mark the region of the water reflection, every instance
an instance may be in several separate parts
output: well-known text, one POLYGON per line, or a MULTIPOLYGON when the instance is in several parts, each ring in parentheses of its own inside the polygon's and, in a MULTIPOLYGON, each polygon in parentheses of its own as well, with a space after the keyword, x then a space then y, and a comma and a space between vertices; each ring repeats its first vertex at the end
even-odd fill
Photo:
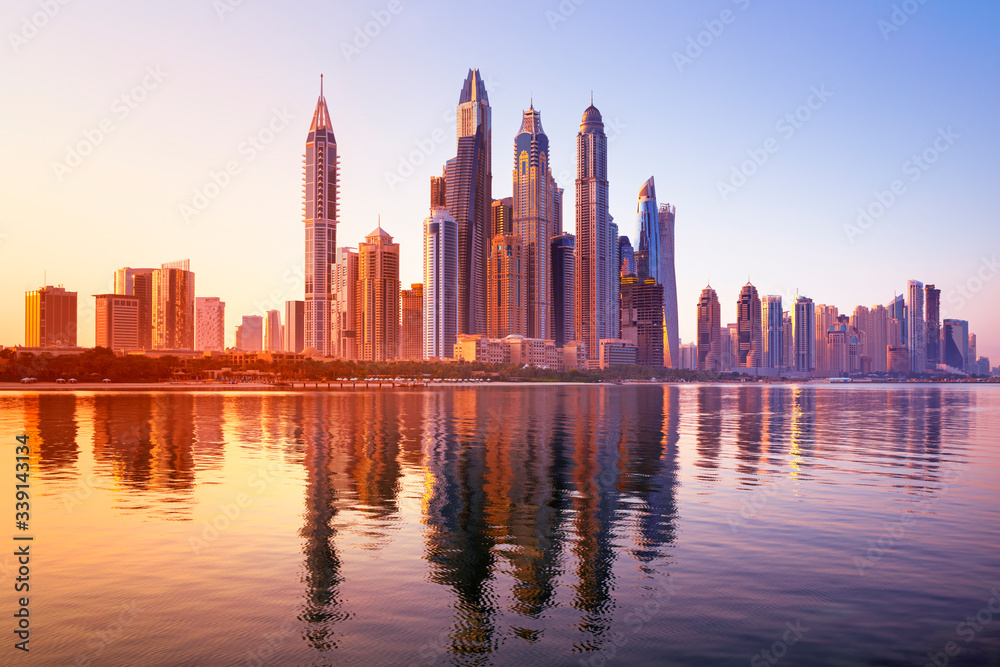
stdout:
POLYGON ((508 644, 530 647, 570 635, 565 651, 580 654, 604 650, 638 594, 671 575, 684 516, 678 503, 682 459, 695 492, 743 494, 780 476, 805 481, 821 477, 823 484, 873 485, 883 480, 905 502, 941 493, 946 467, 963 453, 976 393, 931 387, 911 389, 728 386, 547 387, 269 394, 208 393, 30 394, 0 399, 0 414, 17 414, 37 443, 38 468, 54 479, 75 475, 92 459, 94 475, 109 487, 126 490, 133 502, 118 508, 126 513, 171 508, 151 517, 190 521, 201 484, 227 484, 223 472, 248 459, 268 461, 301 480, 300 520, 299 641, 321 660, 336 661, 347 642, 351 620, 364 615, 365 602, 348 600, 347 562, 361 549, 379 553, 393 548, 407 501, 419 500, 421 523, 419 552, 409 552, 410 563, 449 600, 446 634, 445 651, 455 664, 485 664, 508 644), (91 433, 93 449, 77 448, 81 435, 91 433), (556 611, 563 626, 552 625, 556 611))

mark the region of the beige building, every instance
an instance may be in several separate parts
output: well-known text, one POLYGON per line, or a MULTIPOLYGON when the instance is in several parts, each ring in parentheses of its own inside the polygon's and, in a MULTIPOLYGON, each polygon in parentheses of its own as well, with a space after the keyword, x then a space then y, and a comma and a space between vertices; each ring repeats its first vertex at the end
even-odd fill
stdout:
POLYGON ((138 297, 118 294, 100 294, 94 296, 96 301, 95 320, 95 346, 107 348, 116 351, 127 351, 139 349, 139 305, 140 301, 138 297))
POLYGON ((358 306, 359 314, 357 331, 360 359, 366 361, 384 361, 399 358, 401 344, 400 315, 399 245, 392 242, 392 237, 380 226, 366 237, 366 241, 360 244, 358 253, 359 271, 358 275, 359 295, 358 306))
POLYGON ((336 259, 332 273, 331 354, 339 359, 350 360, 358 360, 357 335, 358 313, 358 251, 350 247, 341 247, 336 250, 336 259))
POLYGON ((221 352, 225 350, 225 304, 219 297, 195 297, 195 349, 205 351, 212 351, 221 352))
POLYGON ((189 259, 163 264, 161 268, 153 271, 152 283, 153 293, 152 325, 153 349, 194 350, 195 316, 195 275, 189 269, 189 259))
POLYGON ((490 247, 487 269, 487 331, 490 338, 500 338, 510 335, 525 335, 527 331, 526 253, 521 236, 513 234, 493 236, 490 247))

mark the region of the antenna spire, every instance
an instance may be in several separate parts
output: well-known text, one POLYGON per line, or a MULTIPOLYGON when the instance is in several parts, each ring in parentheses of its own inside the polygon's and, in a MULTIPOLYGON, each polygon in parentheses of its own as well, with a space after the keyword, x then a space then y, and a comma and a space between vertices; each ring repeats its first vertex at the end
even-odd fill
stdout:
POLYGON ((323 89, 323 82, 324 76, 321 72, 321 88, 320 97, 322 97, 324 96, 323 89))

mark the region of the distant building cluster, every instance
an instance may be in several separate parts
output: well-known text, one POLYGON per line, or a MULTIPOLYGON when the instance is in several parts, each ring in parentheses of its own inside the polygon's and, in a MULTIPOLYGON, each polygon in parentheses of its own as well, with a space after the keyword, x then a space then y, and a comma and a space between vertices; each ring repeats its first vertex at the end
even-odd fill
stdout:
MULTIPOLYGON (((187 260, 164 264, 159 269, 126 267, 114 272, 114 294, 96 294, 95 343, 119 352, 181 350, 287 353, 361 361, 426 360, 480 361, 563 369, 602 368, 619 364, 757 374, 833 377, 880 373, 948 372, 989 374, 990 361, 976 355, 976 339, 965 320, 941 319, 940 289, 914 281, 887 305, 857 306, 850 315, 800 295, 785 305, 781 296, 763 295, 748 281, 737 295, 737 323, 723 324, 718 292, 708 285, 697 300, 697 341, 683 345, 679 338, 674 246, 675 206, 658 203, 653 176, 640 186, 637 199, 638 247, 621 234, 609 211, 608 142, 601 113, 592 103, 584 110, 576 137, 575 234, 563 230, 564 189, 555 180, 541 114, 531 102, 513 139, 512 197, 493 199, 491 106, 480 71, 470 70, 458 98, 456 153, 430 181, 429 214, 423 222, 423 282, 400 289, 400 247, 380 223, 357 247, 337 245, 340 156, 322 84, 306 140, 303 181, 305 281, 303 300, 286 301, 283 308, 241 317, 231 349, 226 347, 225 303, 218 297, 195 297, 195 279, 187 260)), ((77 346, 77 293, 49 286, 26 293, 26 346, 44 348, 77 346)))

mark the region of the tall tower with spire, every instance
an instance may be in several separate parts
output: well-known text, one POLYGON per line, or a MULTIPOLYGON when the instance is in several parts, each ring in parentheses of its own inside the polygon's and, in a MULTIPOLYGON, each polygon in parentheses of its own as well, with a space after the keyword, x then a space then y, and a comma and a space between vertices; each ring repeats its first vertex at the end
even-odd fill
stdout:
POLYGON ((305 283, 304 335, 306 348, 312 348, 322 355, 331 354, 331 308, 333 296, 332 266, 335 262, 336 240, 336 227, 338 220, 338 175, 339 161, 336 142, 323 90, 323 78, 321 74, 321 89, 307 138, 304 165, 305 283))
POLYGON ((521 237, 525 249, 526 328, 522 334, 532 338, 553 339, 551 306, 552 279, 550 265, 549 239, 562 232, 555 228, 557 201, 556 187, 549 163, 549 142, 540 122, 540 113, 534 109, 532 101, 528 111, 523 112, 522 124, 514 142, 513 198, 514 202, 513 223, 515 234, 521 237))
POLYGON ((463 87, 457 110, 457 156, 448 161, 445 168, 445 205, 458 225, 458 313, 460 334, 486 334, 486 268, 492 210, 491 127, 491 110, 484 81, 478 69, 470 69, 463 87))
POLYGON ((576 231, 577 235, 576 306, 576 338, 585 342, 588 358, 598 359, 601 339, 619 338, 618 302, 620 279, 620 267, 617 261, 618 234, 609 212, 609 187, 607 175, 607 139, 601 114, 592 103, 584 112, 577 139, 578 168, 576 182, 576 231))

